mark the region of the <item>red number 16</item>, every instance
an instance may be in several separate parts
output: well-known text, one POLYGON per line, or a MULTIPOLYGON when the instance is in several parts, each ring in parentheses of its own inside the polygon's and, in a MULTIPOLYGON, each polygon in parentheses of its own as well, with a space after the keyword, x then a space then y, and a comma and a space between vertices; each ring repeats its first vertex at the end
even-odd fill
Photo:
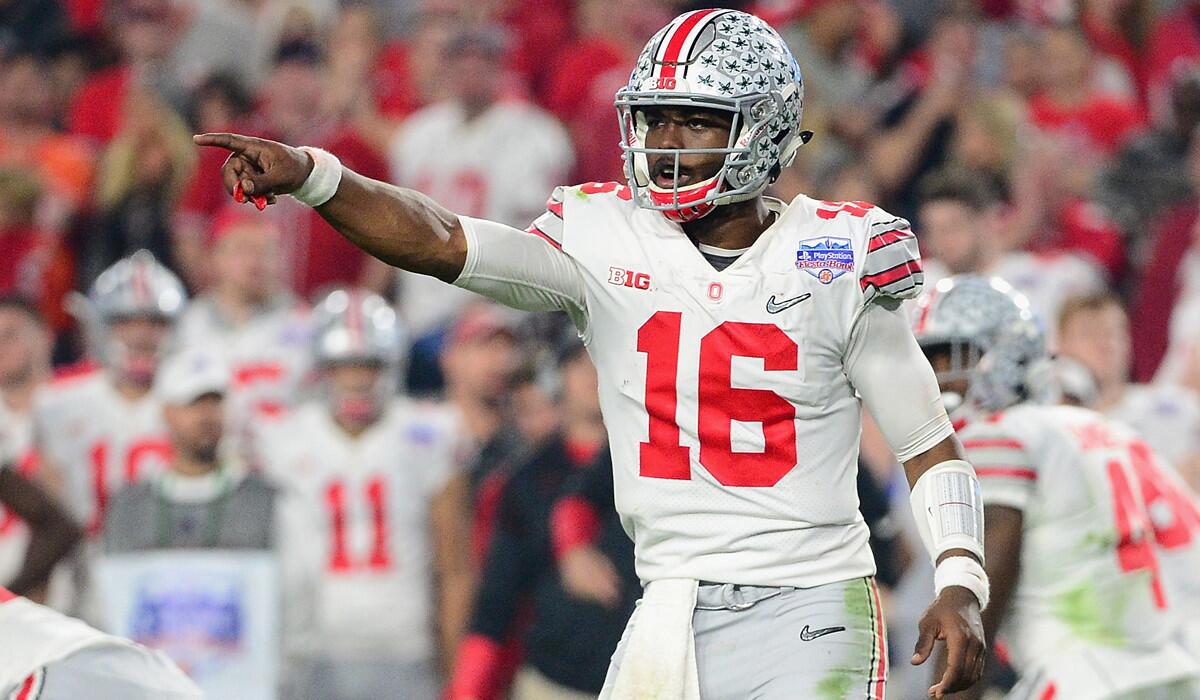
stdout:
MULTIPOLYGON (((731 385, 732 357, 761 358, 765 372, 798 370, 799 346, 776 325, 727 321, 716 327, 701 339, 698 375, 698 410, 699 462, 724 486, 772 487, 796 465, 795 406, 771 390, 736 388, 731 385), (733 421, 761 422, 764 441, 763 452, 733 452, 731 434, 733 421)), ((687 480, 691 478, 690 448, 680 445, 680 429, 677 419, 679 361, 682 313, 658 311, 638 330, 637 350, 647 356, 645 404, 649 419, 648 441, 640 444, 639 475, 654 478, 687 480)))

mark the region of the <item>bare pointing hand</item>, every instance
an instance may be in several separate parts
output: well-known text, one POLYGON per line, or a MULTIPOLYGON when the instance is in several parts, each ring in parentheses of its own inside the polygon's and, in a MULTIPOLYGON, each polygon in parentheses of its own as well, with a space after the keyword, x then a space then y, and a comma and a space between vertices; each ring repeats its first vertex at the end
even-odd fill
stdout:
POLYGON ((290 193, 301 187, 314 167, 313 159, 303 151, 275 141, 227 133, 210 133, 194 136, 193 140, 197 145, 223 148, 231 153, 222 167, 222 177, 226 190, 240 203, 250 200, 260 209, 275 202, 277 196, 290 193))

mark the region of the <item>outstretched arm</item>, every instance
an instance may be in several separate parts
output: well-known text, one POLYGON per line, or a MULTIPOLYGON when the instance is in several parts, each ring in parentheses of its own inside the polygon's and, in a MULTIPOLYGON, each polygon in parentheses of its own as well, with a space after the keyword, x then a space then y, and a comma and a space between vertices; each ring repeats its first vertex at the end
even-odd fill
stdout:
MULTIPOLYGON (((458 277, 466 261, 467 245, 459 217, 421 193, 367 178, 343 167, 335 195, 315 210, 353 244, 390 265, 450 282, 458 277)), ((222 169, 223 184, 230 195, 265 198, 265 203, 273 203, 276 197, 292 193, 302 186, 314 168, 314 159, 304 150, 264 139, 225 133, 199 135, 193 138, 197 145, 225 148, 230 154, 222 169)))

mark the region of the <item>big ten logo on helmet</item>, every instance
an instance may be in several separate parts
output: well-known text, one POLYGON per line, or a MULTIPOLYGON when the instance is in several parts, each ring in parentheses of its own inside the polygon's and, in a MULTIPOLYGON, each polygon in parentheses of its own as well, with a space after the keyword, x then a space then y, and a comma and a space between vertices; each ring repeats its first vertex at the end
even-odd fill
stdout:
POLYGON ((650 277, 648 274, 610 266, 609 273, 608 283, 615 285, 628 287, 640 290, 648 290, 650 287, 650 277))
POLYGON ((655 83, 655 89, 668 90, 672 90, 676 88, 676 78, 672 77, 659 77, 655 83))

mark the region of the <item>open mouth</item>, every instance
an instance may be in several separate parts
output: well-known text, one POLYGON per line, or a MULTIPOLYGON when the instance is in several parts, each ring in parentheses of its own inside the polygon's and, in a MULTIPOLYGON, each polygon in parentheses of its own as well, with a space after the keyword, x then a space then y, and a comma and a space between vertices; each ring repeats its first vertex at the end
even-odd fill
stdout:
POLYGON ((655 185, 664 189, 680 188, 685 187, 693 181, 693 177, 688 169, 682 168, 676 169, 673 159, 665 159, 655 164, 652 169, 652 179, 655 185))

